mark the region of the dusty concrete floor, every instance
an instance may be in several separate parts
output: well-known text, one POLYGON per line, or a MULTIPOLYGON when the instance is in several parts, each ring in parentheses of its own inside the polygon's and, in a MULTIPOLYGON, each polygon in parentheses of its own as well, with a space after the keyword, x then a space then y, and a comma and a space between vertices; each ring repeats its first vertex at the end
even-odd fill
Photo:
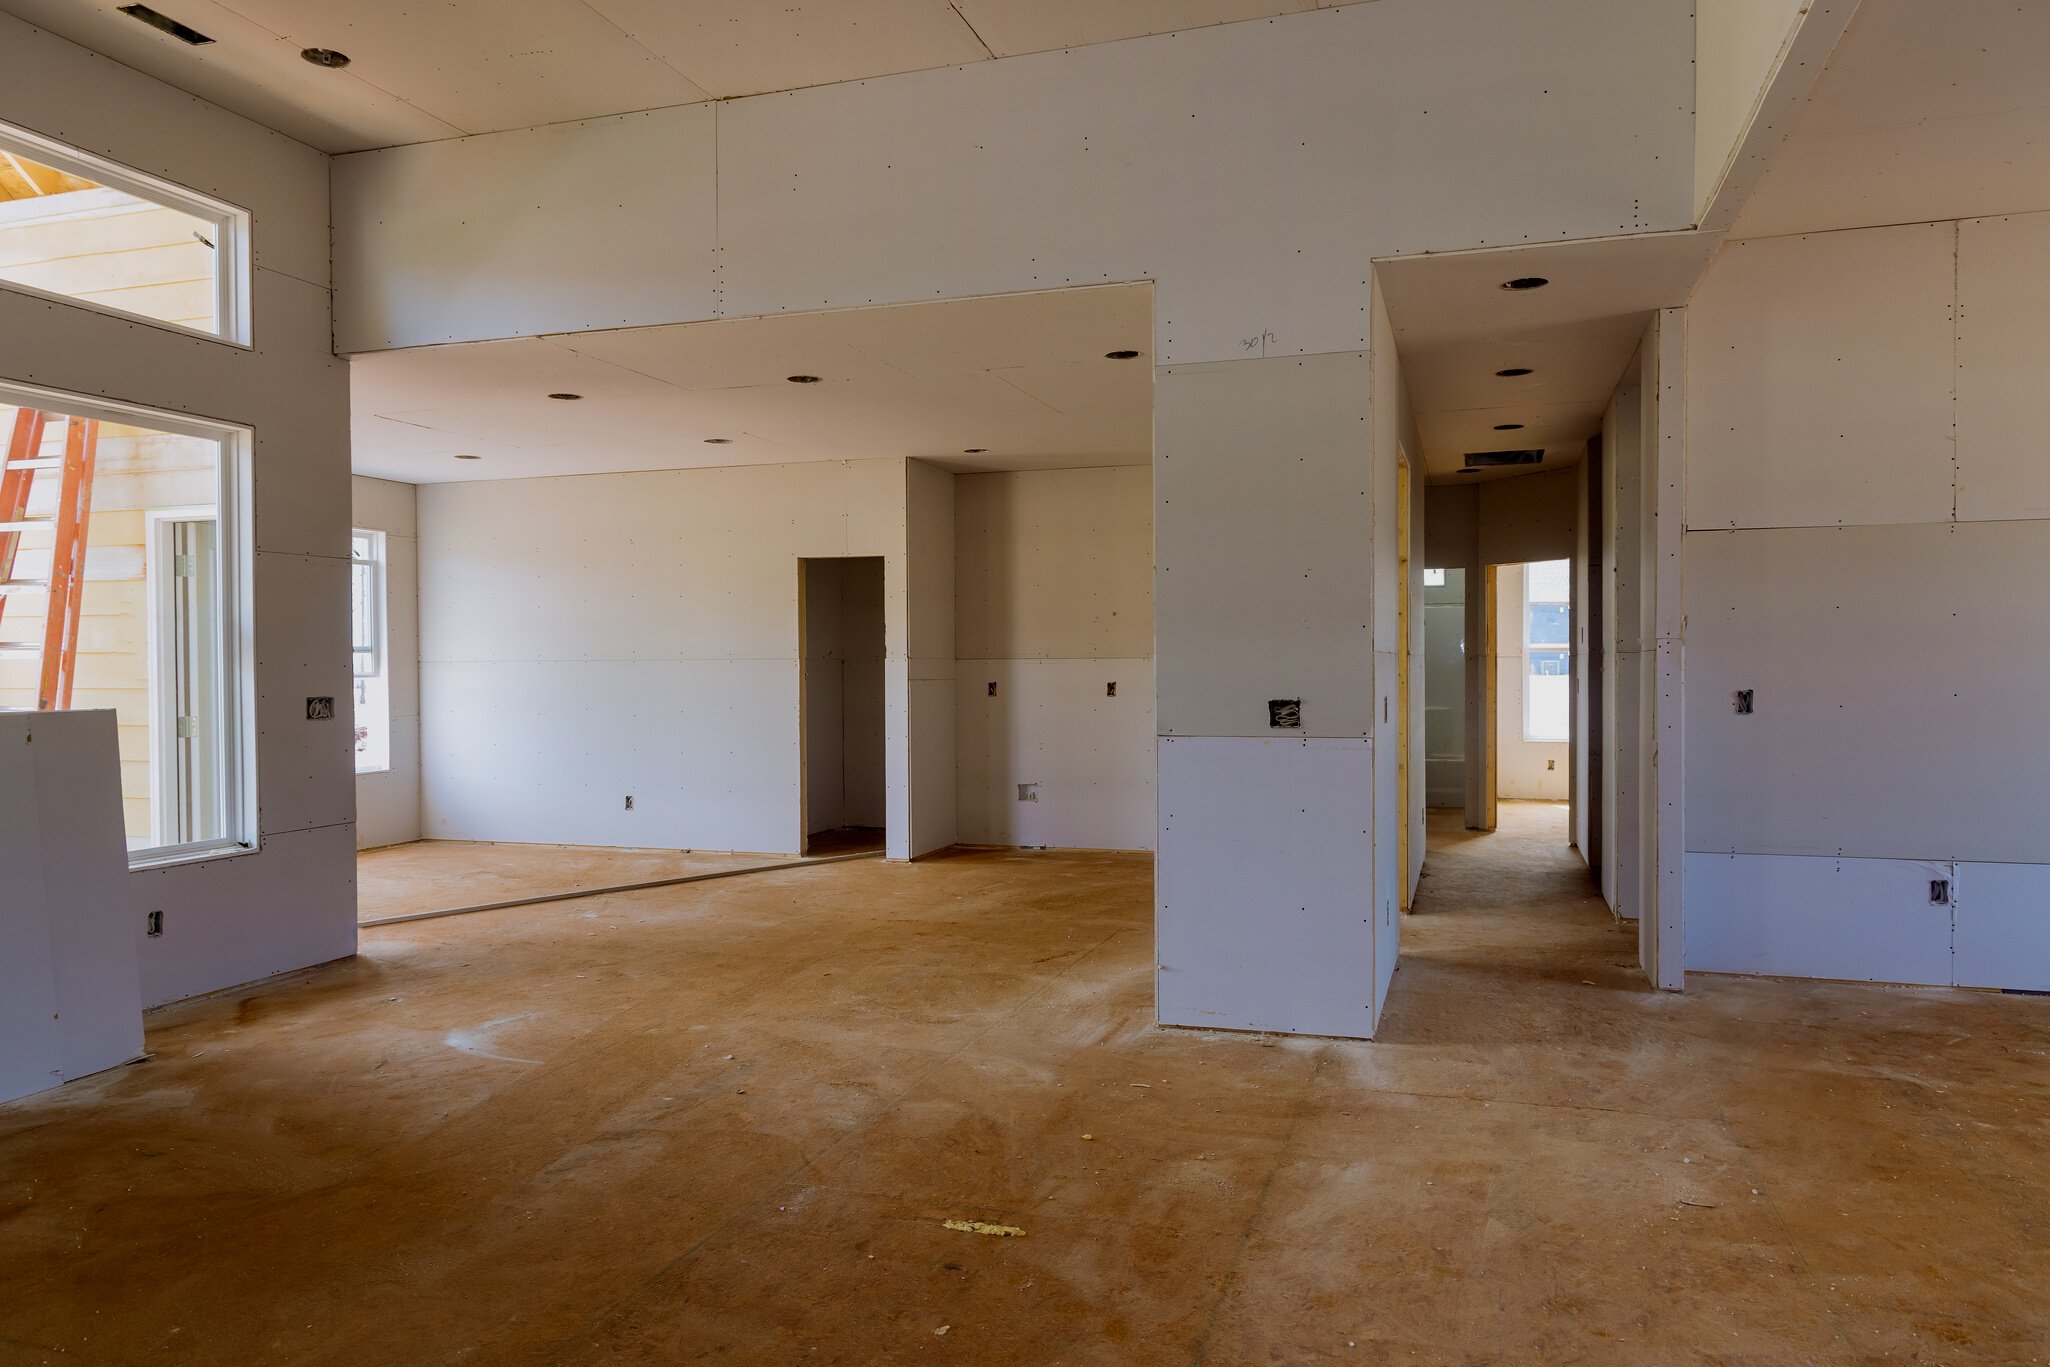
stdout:
MULTIPOLYGON (((800 857, 792 854, 616 849, 594 847, 435 840, 368 850, 358 856, 359 919, 364 921, 546 895, 786 862, 800 857)), ((882 848, 882 831, 848 827, 808 837, 806 856, 820 857, 882 848)))
POLYGON ((973 853, 908 866, 858 862, 368 931, 357 961, 151 1017, 152 1061, 0 1109, 0 1364, 885 1363, 1814 1363, 2035 1361, 2050 1336, 2050 1074, 2042 999, 1701 978, 1683 998, 1641 988, 1630 939, 1591 898, 1549 808, 1506 808, 1502 834, 1476 838, 1434 821, 1432 863, 1380 1043, 1164 1032, 1151 1027, 1149 861, 1133 856, 973 853), (948 1231, 950 1216, 1018 1225, 1022 1239, 948 1231))

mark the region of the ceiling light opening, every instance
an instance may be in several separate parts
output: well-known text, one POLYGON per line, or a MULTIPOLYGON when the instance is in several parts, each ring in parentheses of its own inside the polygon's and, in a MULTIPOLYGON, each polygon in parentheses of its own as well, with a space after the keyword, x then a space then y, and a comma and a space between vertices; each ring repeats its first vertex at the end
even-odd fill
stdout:
POLYGON ((963 454, 983 454, 988 452, 989 448, 981 448, 963 448, 963 454))
POLYGON ((1120 349, 1105 353, 1106 359, 1125 360, 1138 358, 1141 354, 1139 350, 1127 349, 1120 349))
POLYGON ((208 44, 214 41, 211 37, 145 5, 139 4, 120 6, 120 12, 147 24, 188 44, 196 46, 208 44))
POLYGON ((1505 290, 1519 292, 1539 289, 1547 286, 1550 282, 1548 278, 1535 276, 1528 276, 1511 279, 1502 283, 1501 288, 1505 290))
POLYGON ((550 399, 560 401, 579 401, 584 397, 580 394, 571 392, 552 392, 546 396, 550 399))
POLYGON ((1504 423, 1495 425, 1493 430, 1498 431, 1511 431, 1524 429, 1525 424, 1521 423, 1504 423))
POLYGON ((313 65, 327 69, 340 69, 349 65, 352 59, 346 54, 332 49, 313 47, 302 50, 301 55, 304 60, 313 65))
POLYGON ((722 445, 727 444, 732 444, 732 439, 722 437, 704 438, 704 444, 722 445))
POLYGON ((1499 370, 1495 372, 1497 377, 1511 378, 1527 376, 1533 374, 1534 370, 1528 367, 1512 367, 1499 370))
POLYGON ((804 374, 795 374, 787 377, 788 382, 795 384, 814 384, 820 382, 820 377, 816 375, 804 374))
POLYGON ((1540 464, 1544 457, 1544 450, 1539 448, 1520 450, 1469 452, 1463 456, 1465 466, 1462 473, 1480 469, 1540 464))
POLYGON ((480 456, 473 454, 456 454, 454 459, 471 461, 480 460, 480 456))

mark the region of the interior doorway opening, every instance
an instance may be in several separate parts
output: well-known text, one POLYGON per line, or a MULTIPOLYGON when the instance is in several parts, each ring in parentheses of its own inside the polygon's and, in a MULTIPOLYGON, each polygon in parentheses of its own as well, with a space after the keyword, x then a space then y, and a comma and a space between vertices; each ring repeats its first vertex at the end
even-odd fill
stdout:
POLYGON ((884 558, 880 557, 802 558, 799 562, 800 723, 802 761, 800 851, 809 855, 883 847, 888 823, 886 775, 884 558))

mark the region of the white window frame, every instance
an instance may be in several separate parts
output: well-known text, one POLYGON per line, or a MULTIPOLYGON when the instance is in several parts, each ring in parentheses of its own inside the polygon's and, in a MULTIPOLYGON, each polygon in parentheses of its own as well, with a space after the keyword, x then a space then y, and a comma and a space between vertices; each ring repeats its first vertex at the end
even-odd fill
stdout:
MULTIPOLYGON (((373 668, 367 674, 355 672, 354 622, 351 626, 352 696, 358 681, 366 678, 380 680, 385 692, 384 740, 385 760, 384 764, 354 769, 358 775, 385 773, 391 770, 391 735, 388 618, 388 533, 370 528, 351 528, 351 575, 357 565, 367 566, 371 571, 370 611, 372 615, 370 657, 373 668), (367 560, 354 555, 354 540, 365 536, 371 540, 371 555, 367 560)), ((352 718, 352 751, 354 722, 352 718)))
POLYGON ((168 321, 67 294, 0 279, 0 288, 251 350, 251 215, 247 210, 69 146, 13 124, 0 122, 0 149, 208 222, 214 229, 216 328, 211 330, 168 321))
POLYGON ((1531 663, 1533 654, 1540 651, 1548 654, 1564 652, 1569 660, 1569 678, 1572 652, 1571 600, 1534 600, 1531 593, 1532 580, 1531 565, 1522 566, 1521 634, 1523 643, 1521 692, 1523 701, 1522 736, 1525 743, 1542 744, 1557 744, 1570 742, 1571 722, 1569 701, 1568 737, 1540 737, 1533 734, 1531 711, 1533 695, 1531 663), (1555 606, 1564 604, 1568 611, 1567 641, 1563 643, 1536 643, 1531 640, 1531 609, 1535 602, 1555 606))
MULTIPOLYGON (((219 448, 216 517, 221 601, 220 652, 222 802, 227 828, 223 835, 211 840, 148 847, 129 851, 130 870, 254 853, 259 850, 255 724, 253 561, 253 513, 249 472, 254 436, 250 428, 0 380, 0 402, 216 442, 219 448)), ((155 638, 149 646, 154 667, 155 638)), ((152 723, 157 718, 152 698, 152 723)))

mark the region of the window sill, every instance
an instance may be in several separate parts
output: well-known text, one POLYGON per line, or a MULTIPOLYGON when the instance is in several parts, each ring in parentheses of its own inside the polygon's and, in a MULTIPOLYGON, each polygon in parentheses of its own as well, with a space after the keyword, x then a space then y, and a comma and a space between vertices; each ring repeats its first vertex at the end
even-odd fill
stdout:
POLYGON ((355 770, 357 777, 363 777, 391 773, 392 769, 390 764, 377 767, 360 767, 355 770))
POLYGON ((260 843, 221 842, 193 848, 162 848, 130 852, 128 868, 131 873, 215 860, 227 859, 260 853, 260 843))

